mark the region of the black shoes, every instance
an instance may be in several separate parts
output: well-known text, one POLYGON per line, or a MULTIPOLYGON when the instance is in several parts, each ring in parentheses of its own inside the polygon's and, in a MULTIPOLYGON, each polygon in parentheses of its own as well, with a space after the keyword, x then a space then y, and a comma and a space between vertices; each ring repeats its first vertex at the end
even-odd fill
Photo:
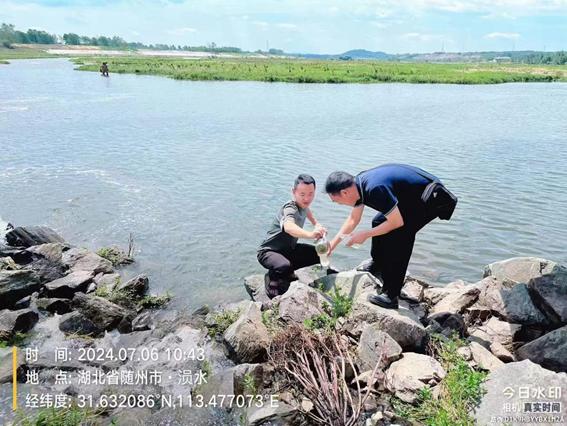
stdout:
POLYGON ((328 267, 326 270, 326 275, 330 275, 339 273, 339 271, 331 267, 328 267))
POLYGON ((288 290, 290 286, 290 282, 285 280, 271 281, 268 273, 266 273, 264 278, 265 285, 265 289, 267 296, 271 299, 277 296, 284 294, 288 290))
POLYGON ((392 298, 388 297, 385 293, 378 295, 371 295, 368 297, 368 301, 374 304, 387 309, 398 309, 399 305, 398 302, 398 298, 392 298))

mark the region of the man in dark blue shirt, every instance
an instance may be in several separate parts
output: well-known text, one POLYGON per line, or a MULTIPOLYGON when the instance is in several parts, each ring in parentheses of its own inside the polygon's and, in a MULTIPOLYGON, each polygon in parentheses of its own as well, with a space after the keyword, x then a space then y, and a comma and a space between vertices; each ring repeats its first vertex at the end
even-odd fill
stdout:
POLYGON ((400 164, 386 164, 360 173, 355 177, 345 172, 334 172, 327 178, 325 190, 333 202, 354 207, 342 226, 338 234, 330 243, 330 253, 346 236, 350 237, 346 245, 350 246, 364 243, 368 238, 372 238, 371 256, 373 260, 367 270, 375 275, 381 274, 383 285, 383 294, 369 296, 370 302, 386 308, 397 308, 399 295, 404 282, 408 264, 412 253, 416 233, 437 216, 428 210, 421 196, 429 184, 439 179, 429 173, 416 167, 400 164), (359 223, 365 206, 369 206, 378 212, 372 221, 372 228, 368 230, 353 232, 359 223))

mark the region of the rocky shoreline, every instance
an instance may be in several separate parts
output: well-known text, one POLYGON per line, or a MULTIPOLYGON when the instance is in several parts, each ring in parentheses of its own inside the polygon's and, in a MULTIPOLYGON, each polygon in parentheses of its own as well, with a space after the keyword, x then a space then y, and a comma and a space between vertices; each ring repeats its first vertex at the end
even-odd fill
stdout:
POLYGON ((529 402, 530 414, 542 416, 537 424, 564 424, 567 405, 567 268, 540 258, 513 258, 486 266, 481 280, 475 283, 456 281, 443 288, 413 277, 407 277, 399 310, 385 310, 366 301, 381 283, 375 277, 352 269, 328 276, 316 267, 300 269, 288 292, 270 301, 264 293, 262 275, 247 276, 244 285, 250 300, 210 308, 205 306, 190 314, 157 307, 168 299, 147 295, 150 280, 143 274, 122 283, 119 264, 128 257, 106 259, 91 251, 71 246, 57 232, 45 227, 19 227, 0 234, 0 340, 6 343, 0 349, 0 418, 3 424, 19 423, 50 403, 27 409, 24 395, 46 393, 72 396, 76 401, 86 394, 99 404, 87 408, 88 424, 201 425, 278 425, 315 424, 339 406, 350 414, 332 424, 372 425, 417 423, 403 416, 399 407, 419 407, 425 397, 442 401, 453 367, 436 347, 458 340, 458 360, 472 373, 486 374, 483 394, 468 413, 477 424, 517 424, 504 416, 521 415, 529 402), (190 402, 170 408, 162 402, 114 406, 108 395, 141 395, 191 395, 190 402), (19 411, 12 413, 12 343, 20 347, 17 360, 19 411), (253 395, 259 404, 218 404, 219 395, 253 395), (138 374, 161 372, 160 380, 122 383, 115 378, 138 374), (68 360, 53 359, 58 348, 67 348, 68 360), (36 360, 24 349, 37 348, 36 360), (86 382, 86 376, 99 378, 99 383, 86 382), (324 390, 325 379, 336 386, 324 390), (560 413, 555 412, 553 403, 560 403, 560 413), (205 408, 194 401, 209 401, 205 408))

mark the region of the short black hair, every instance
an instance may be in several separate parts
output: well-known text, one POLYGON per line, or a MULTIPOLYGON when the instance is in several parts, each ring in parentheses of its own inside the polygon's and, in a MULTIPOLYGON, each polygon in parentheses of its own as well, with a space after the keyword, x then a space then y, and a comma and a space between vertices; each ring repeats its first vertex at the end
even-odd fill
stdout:
POLYGON ((346 172, 342 171, 335 171, 329 175, 326 181, 325 186, 325 192, 328 194, 338 194, 342 190, 348 188, 354 184, 355 182, 354 176, 346 172))
POLYGON ((316 187, 316 183, 314 178, 310 175, 306 174, 301 174, 299 175, 298 175, 294 182, 294 184, 293 188, 296 189, 299 184, 303 183, 307 185, 312 184, 316 187))

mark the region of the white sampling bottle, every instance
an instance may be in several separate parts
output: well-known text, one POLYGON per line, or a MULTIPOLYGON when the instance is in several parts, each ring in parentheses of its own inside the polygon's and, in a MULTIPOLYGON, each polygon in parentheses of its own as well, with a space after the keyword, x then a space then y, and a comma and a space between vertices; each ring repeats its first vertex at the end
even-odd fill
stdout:
POLYGON ((320 259, 320 264, 325 268, 329 266, 330 264, 329 257, 328 259, 329 244, 325 236, 322 237, 315 242, 315 245, 316 251, 320 259))

